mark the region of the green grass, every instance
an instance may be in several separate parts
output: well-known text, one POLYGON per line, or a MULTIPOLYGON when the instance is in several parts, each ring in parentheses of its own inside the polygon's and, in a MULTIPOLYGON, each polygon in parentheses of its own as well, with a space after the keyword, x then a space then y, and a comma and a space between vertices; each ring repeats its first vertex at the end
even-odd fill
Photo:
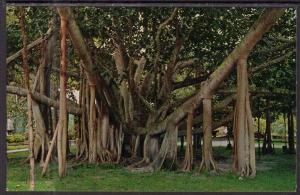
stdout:
POLYGON ((7 145, 7 150, 12 150, 23 149, 28 148, 28 145, 7 145))
MULTIPOLYGON (((73 168, 69 168, 67 177, 59 180, 56 165, 50 165, 48 173, 45 178, 41 178, 41 168, 37 165, 36 174, 36 191, 141 191, 145 192, 154 191, 199 191, 203 192, 212 191, 287 191, 295 191, 296 181, 296 155, 284 154, 278 149, 275 155, 269 155, 261 156, 257 161, 257 176, 253 179, 246 179, 238 180, 239 177, 229 172, 216 176, 210 175, 206 173, 202 174, 197 174, 195 170, 190 173, 184 173, 177 171, 159 171, 152 173, 144 173, 132 172, 123 167, 113 164, 90 165, 86 164, 73 168)), ((29 165, 20 165, 21 159, 15 159, 15 155, 8 155, 7 191, 28 191, 29 165)), ((219 147, 214 149, 214 153, 218 155, 230 156, 231 152, 223 148, 219 147)))

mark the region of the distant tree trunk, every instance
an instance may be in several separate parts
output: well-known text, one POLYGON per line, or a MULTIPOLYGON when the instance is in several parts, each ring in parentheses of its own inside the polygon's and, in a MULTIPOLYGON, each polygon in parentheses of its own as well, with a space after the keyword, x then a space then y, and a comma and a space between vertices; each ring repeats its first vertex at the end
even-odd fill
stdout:
POLYGON ((193 162, 193 155, 192 138, 192 133, 193 117, 193 113, 188 113, 187 122, 187 131, 185 152, 185 156, 182 169, 184 171, 191 171, 193 162))
POLYGON ((211 97, 209 97, 203 99, 203 132, 204 134, 203 139, 202 158, 202 162, 201 162, 199 171, 201 172, 206 170, 207 171, 218 171, 218 169, 215 162, 213 157, 212 144, 212 120, 211 101, 211 97))
POLYGON ((57 139, 58 161, 59 176, 62 177, 66 176, 67 168, 66 156, 67 134, 67 120, 66 99, 66 83, 67 79, 66 78, 67 64, 66 53, 67 47, 66 43, 67 27, 67 20, 65 17, 61 17, 61 60, 60 81, 60 95, 59 104, 60 102, 59 111, 58 133, 57 139))
POLYGON ((30 190, 33 191, 35 187, 35 176, 34 147, 33 126, 32 105, 32 100, 30 88, 29 73, 29 69, 27 55, 27 36, 25 26, 25 12, 24 8, 20 8, 20 24, 22 36, 23 45, 22 56, 23 60, 24 80, 25 86, 28 91, 27 96, 27 104, 28 124, 27 124, 29 136, 29 150, 30 170, 30 190))
POLYGON ((137 157, 138 152, 138 148, 140 144, 140 135, 134 135, 134 139, 131 141, 133 141, 132 146, 132 153, 131 158, 134 159, 137 157))
POLYGON ((266 107, 267 105, 266 114, 266 124, 265 137, 263 147, 263 153, 267 154, 271 154, 274 153, 274 150, 272 146, 272 142, 271 129, 271 125, 270 108, 271 104, 269 99, 267 99, 267 103, 266 107))
POLYGON ((180 136, 180 152, 183 152, 184 148, 184 136, 180 136))
POLYGON ((258 128, 257 133, 258 131, 258 153, 260 157, 261 153, 260 140, 260 116, 258 116, 258 120, 257 124, 258 128))
POLYGON ((235 110, 234 125, 234 152, 233 167, 233 171, 237 172, 241 174, 241 176, 247 176, 254 177, 256 173, 255 156, 254 130, 252 115, 250 105, 248 84, 247 65, 247 58, 243 58, 238 60, 237 69, 237 98, 235 110))
POLYGON ((193 142, 192 140, 193 151, 195 152, 197 148, 197 134, 193 134, 192 137, 193 142))
POLYGON ((294 123, 292 111, 291 110, 288 114, 288 125, 289 123, 288 128, 288 152, 294 154, 295 152, 294 136, 294 123))

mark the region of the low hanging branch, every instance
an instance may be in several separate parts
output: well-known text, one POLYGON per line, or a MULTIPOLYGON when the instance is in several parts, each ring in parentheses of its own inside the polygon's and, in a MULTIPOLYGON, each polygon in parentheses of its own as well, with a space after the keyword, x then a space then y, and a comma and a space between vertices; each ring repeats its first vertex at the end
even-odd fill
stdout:
MULTIPOLYGON (((56 101, 48 97, 37 92, 31 92, 31 97, 36 101, 42 104, 44 104, 48 106, 53 107, 57 109, 59 108, 59 102, 56 101)), ((7 93, 15 94, 21 96, 27 96, 28 91, 27 89, 15 86, 6 86, 6 89, 7 93)), ((81 110, 77 104, 73 102, 68 101, 67 111, 72 114, 76 115, 80 115, 81 114, 81 110)))
POLYGON ((27 90, 27 96, 28 116, 28 124, 27 124, 29 135, 29 150, 30 170, 30 190, 34 191, 35 185, 35 174, 34 151, 33 149, 34 145, 33 140, 34 142, 33 133, 33 126, 32 105, 32 99, 30 91, 29 70, 29 68, 27 58, 27 38, 25 26, 25 10, 24 8, 20 8, 20 24, 22 36, 23 46, 22 55, 23 61, 24 79, 25 87, 27 90))

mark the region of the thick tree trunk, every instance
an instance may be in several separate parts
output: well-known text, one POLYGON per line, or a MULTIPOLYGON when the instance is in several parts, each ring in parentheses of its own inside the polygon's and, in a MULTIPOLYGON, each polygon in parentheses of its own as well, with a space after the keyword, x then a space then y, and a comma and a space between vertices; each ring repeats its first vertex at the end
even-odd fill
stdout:
POLYGON ((193 117, 193 113, 188 113, 187 124, 187 135, 185 152, 185 156, 182 169, 184 171, 191 171, 193 163, 193 155, 192 138, 192 133, 193 117))
POLYGON ((256 173, 255 156, 254 130, 252 116, 250 106, 248 86, 247 63, 247 58, 243 58, 238 61, 237 70, 237 88, 238 90, 237 95, 237 99, 234 118, 234 150, 233 169, 235 172, 239 172, 242 176, 249 176, 254 177, 256 173))
POLYGON ((206 170, 207 171, 218 171, 218 169, 215 162, 213 157, 212 144, 212 116, 211 103, 211 99, 210 97, 208 98, 203 99, 203 134, 204 132, 203 141, 202 160, 199 170, 201 172, 206 170))
POLYGON ((24 8, 20 8, 20 24, 22 36, 23 46, 22 54, 23 62, 23 67, 25 83, 25 88, 28 90, 27 95, 27 107, 28 121, 27 128, 28 126, 29 146, 29 151, 30 171, 30 190, 33 191, 35 187, 35 174, 34 147, 34 137, 33 126, 32 105, 32 99, 30 91, 29 70, 27 55, 27 36, 25 26, 25 12, 24 8))
POLYGON ((174 126, 175 130, 168 130, 164 136, 164 138, 161 145, 160 150, 158 150, 158 142, 157 138, 151 138, 150 135, 146 135, 146 137, 144 141, 144 157, 142 161, 133 164, 127 167, 130 169, 134 169, 133 170, 150 172, 161 169, 164 163, 166 164, 166 165, 169 169, 174 167, 174 163, 177 157, 177 146, 178 130, 178 126, 174 126))

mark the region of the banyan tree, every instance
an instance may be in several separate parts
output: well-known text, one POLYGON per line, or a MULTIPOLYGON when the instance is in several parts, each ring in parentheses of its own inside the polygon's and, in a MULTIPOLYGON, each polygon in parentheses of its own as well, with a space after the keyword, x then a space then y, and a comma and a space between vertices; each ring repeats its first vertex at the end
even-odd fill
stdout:
MULTIPOLYGON (((253 87, 251 79, 270 66, 276 66, 280 63, 288 64, 295 52, 293 39, 286 39, 283 32, 281 39, 277 35, 281 33, 282 27, 288 23, 287 15, 293 14, 290 9, 276 8, 259 9, 249 8, 216 8, 213 12, 208 8, 129 8, 56 7, 36 9, 14 8, 16 14, 20 14, 18 20, 22 21, 22 37, 33 42, 23 41, 21 50, 17 52, 13 46, 9 47, 10 54, 6 61, 10 70, 19 71, 23 64, 26 81, 24 86, 21 78, 19 83, 13 79, 9 80, 6 92, 23 96, 27 96, 32 102, 28 108, 30 115, 34 122, 34 135, 29 136, 32 141, 32 156, 43 168, 43 174, 47 174, 47 167, 50 162, 58 163, 59 176, 66 176, 70 151, 68 141, 68 112, 76 117, 76 152, 75 161, 94 163, 112 162, 116 163, 127 162, 126 166, 131 170, 154 171, 164 167, 189 171, 195 167, 200 171, 220 171, 214 157, 212 146, 212 136, 213 130, 223 125, 232 126, 234 138, 233 161, 233 169, 243 176, 255 176, 256 172, 254 139, 253 98, 276 92, 266 89, 253 87), (194 161, 194 145, 193 137, 195 132, 203 132, 202 158, 199 164, 194 161), (27 21, 35 14, 38 18, 44 16, 50 21, 47 25, 41 24, 40 33, 45 33, 39 38, 34 40, 34 26, 27 21), (177 142, 179 134, 186 137, 186 145, 183 161, 178 160, 177 142), (72 96, 74 90, 80 92, 76 101, 72 96), (276 58, 267 52, 276 53, 276 58), (270 48, 271 43, 278 46, 270 48), (30 70, 25 69, 30 63, 30 70), (23 58, 19 57, 22 52, 23 58)), ((290 94, 291 89, 277 92, 290 94)))

